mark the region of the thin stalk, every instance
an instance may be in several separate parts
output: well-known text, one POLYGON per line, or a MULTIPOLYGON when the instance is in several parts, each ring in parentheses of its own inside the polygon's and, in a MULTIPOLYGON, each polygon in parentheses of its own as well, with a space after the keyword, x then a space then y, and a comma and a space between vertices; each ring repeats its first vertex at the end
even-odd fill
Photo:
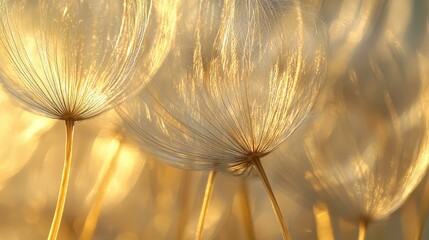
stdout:
POLYGON ((72 119, 65 120, 66 130, 65 158, 62 175, 59 192, 57 203, 53 219, 48 237, 48 240, 56 240, 59 231, 60 225, 65 203, 68 185, 71 166, 72 154, 72 150, 74 130, 74 120, 72 119))
POLYGON ((329 211, 327 207, 323 204, 318 202, 314 204, 313 209, 314 217, 316 221, 317 239, 322 240, 334 240, 333 228, 332 227, 329 211))
POLYGON ((258 174, 266 190, 270 200, 272 206, 276 216, 279 224, 280 224, 281 232, 284 240, 291 240, 290 234, 288 230, 282 214, 279 206, 272 189, 268 179, 258 156, 253 156, 252 159, 253 166, 256 171, 258 174))
POLYGON ((102 177, 96 193, 95 198, 87 217, 79 240, 88 240, 92 239, 99 217, 103 203, 104 202, 108 187, 111 181, 117 165, 117 162, 121 148, 120 144, 118 148, 110 162, 106 171, 102 177))
POLYGON ((365 240, 367 229, 367 221, 365 219, 361 219, 359 222, 359 231, 358 240, 365 240))
POLYGON ((202 238, 202 233, 204 225, 204 223, 208 208, 213 190, 213 187, 216 174, 216 171, 210 171, 207 182, 205 190, 205 194, 204 196, 202 208, 200 214, 197 230, 195 235, 195 239, 197 240, 201 240, 202 238))
POLYGON ((241 208, 242 214, 242 220, 244 224, 245 230, 247 234, 247 239, 252 240, 256 239, 255 234, 254 228, 252 220, 250 208, 248 191, 246 183, 244 180, 240 180, 240 188, 241 190, 239 194, 241 208))

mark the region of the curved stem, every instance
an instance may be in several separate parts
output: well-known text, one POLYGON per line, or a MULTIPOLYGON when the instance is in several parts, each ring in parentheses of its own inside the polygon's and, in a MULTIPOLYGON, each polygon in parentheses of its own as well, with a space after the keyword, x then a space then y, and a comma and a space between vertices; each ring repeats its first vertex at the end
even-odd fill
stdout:
POLYGON ((68 185, 71 166, 72 152, 73 139, 74 129, 74 120, 72 119, 65 120, 66 130, 65 158, 62 176, 57 203, 54 215, 49 234, 48 240, 53 240, 57 239, 57 236, 59 231, 60 225, 65 203, 68 185))
POLYGON ((272 189, 268 179, 262 165, 260 161, 260 158, 256 156, 255 155, 252 159, 253 166, 254 168, 257 172, 266 190, 272 205, 274 211, 281 228, 281 232, 284 240, 291 240, 291 238, 279 206, 272 189))
POLYGON ((208 207, 211 197, 213 191, 213 187, 216 174, 216 171, 210 171, 207 182, 205 190, 205 194, 204 196, 202 208, 200 214, 198 225, 195 237, 196 240, 200 240, 202 237, 202 233, 204 225, 205 218, 207 213, 208 207))
POLYGON ((358 240, 365 240, 367 229, 367 221, 365 219, 361 219, 359 222, 359 231, 358 240))
POLYGON ((95 198, 87 217, 85 221, 83 229, 79 240, 88 240, 92 239, 99 217, 101 210, 107 191, 109 185, 111 181, 117 165, 117 162, 121 148, 121 143, 118 148, 110 162, 106 171, 102 177, 96 193, 95 198))
POLYGON ((252 240, 256 239, 255 234, 253 223, 252 221, 250 208, 248 191, 246 183, 244 180, 240 180, 240 188, 241 190, 239 194, 241 204, 242 216, 244 225, 247 235, 247 239, 252 240))

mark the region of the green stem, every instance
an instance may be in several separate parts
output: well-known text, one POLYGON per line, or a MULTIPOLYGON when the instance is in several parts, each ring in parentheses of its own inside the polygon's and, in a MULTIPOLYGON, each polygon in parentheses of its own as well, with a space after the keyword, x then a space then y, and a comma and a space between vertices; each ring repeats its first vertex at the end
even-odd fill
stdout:
POLYGON ((205 190, 205 194, 204 196, 202 208, 200 214, 198 225, 195 237, 196 240, 201 240, 202 238, 202 233, 204 225, 205 218, 207 213, 208 207, 211 197, 213 191, 213 187, 216 174, 216 171, 210 171, 207 182, 205 190))
POLYGON ((253 156, 251 160, 253 164, 254 169, 256 170, 265 188, 269 197, 270 201, 276 216, 279 224, 280 224, 281 232, 284 240, 291 240, 291 238, 285 222, 279 206, 268 179, 258 156, 253 156))
POLYGON ((66 130, 66 139, 65 154, 65 158, 62 176, 60 186, 58 198, 56 207, 48 238, 48 240, 56 240, 59 231, 62 215, 63 214, 66 197, 69 179, 70 169, 71 169, 72 151, 73 140, 74 130, 74 120, 72 119, 65 120, 66 130))

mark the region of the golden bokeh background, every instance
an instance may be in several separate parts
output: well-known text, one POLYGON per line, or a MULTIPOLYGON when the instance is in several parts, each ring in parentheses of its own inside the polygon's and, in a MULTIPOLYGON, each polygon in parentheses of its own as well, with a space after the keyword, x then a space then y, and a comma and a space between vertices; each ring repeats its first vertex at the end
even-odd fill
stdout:
MULTIPOLYGON (((364 218, 368 223, 365 240, 387 239, 400 240, 429 239, 429 177, 426 171, 429 160, 427 142, 429 138, 428 94, 429 78, 429 0, 353 0, 309 0, 305 3, 314 8, 326 25, 329 41, 327 52, 329 65, 325 82, 310 116, 294 134, 268 156, 262 160, 292 237, 297 240, 318 239, 358 239, 360 221, 364 218)), ((76 123, 70 184, 58 239, 107 239, 124 240, 147 239, 194 239, 209 172, 180 170, 167 165, 140 149, 127 132, 118 113, 114 109, 93 118, 76 123)), ((4 90, 0 90, 0 239, 46 239, 54 212, 65 152, 64 123, 31 113, 4 90)), ((280 229, 263 185, 255 178, 218 172, 202 235, 203 239, 282 239, 280 229)), ((177 22, 179 39, 174 40, 186 45, 188 32, 193 31, 198 0, 176 1, 174 7, 160 4, 161 12, 177 22), (167 8, 177 12, 177 19, 165 13, 167 8)), ((166 60, 154 77, 154 81, 169 69, 174 62, 166 60)), ((165 59, 155 54, 152 59, 147 59, 145 65, 158 64, 165 59)), ((159 22, 150 27, 161 27, 167 23, 159 22)), ((162 42, 160 48, 167 48, 170 43, 162 42)), ((163 38, 152 32, 152 39, 163 38)))

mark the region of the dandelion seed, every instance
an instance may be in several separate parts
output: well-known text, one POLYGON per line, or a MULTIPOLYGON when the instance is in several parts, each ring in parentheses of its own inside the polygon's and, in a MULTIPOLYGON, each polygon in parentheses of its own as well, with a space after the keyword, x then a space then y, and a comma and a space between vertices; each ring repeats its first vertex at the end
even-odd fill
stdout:
MULTIPOLYGON (((326 59, 325 60, 326 37, 323 25, 313 13, 303 9, 298 2, 255 1, 225 1, 220 10, 216 3, 201 1, 195 45, 193 54, 188 54, 185 49, 176 49, 170 59, 175 64, 171 72, 163 71, 168 77, 160 77, 135 99, 119 109, 120 113, 128 123, 131 131, 141 143, 142 147, 155 154, 171 165, 186 169, 200 170, 227 171, 242 174, 253 167, 257 170, 266 187, 282 229, 284 239, 289 237, 276 200, 263 170, 260 159, 270 153, 283 141, 290 136, 307 116, 316 98, 324 78, 326 59), (212 12, 221 13, 221 18, 218 22, 209 17, 212 12)), ((209 188, 213 185, 209 180, 209 188)))
POLYGON ((71 162, 74 125, 76 121, 87 119, 102 113, 125 99, 131 90, 141 88, 145 83, 135 84, 130 79, 134 73, 136 63, 139 59, 151 8, 150 1, 134 1, 130 0, 118 1, 100 0, 77 1, 23 0, 17 1, 1 0, 0 8, 0 76, 5 89, 26 105, 32 111, 52 118, 66 120, 66 155, 57 206, 48 239, 56 239, 65 202, 71 162))
POLYGON ((410 71, 405 60, 412 60, 403 51, 389 44, 383 44, 392 47, 375 58, 372 52, 367 55, 367 61, 362 61, 349 70, 349 74, 337 97, 338 101, 328 112, 317 118, 314 125, 302 137, 303 144, 299 147, 285 144, 270 156, 279 161, 270 161, 270 168, 283 188, 291 188, 305 199, 315 202, 319 200, 324 201, 331 210, 342 216, 359 223, 359 239, 365 239, 367 225, 374 221, 384 219, 401 206, 416 187, 426 173, 428 165, 426 146, 426 133, 427 123, 419 90, 417 71, 410 71))

